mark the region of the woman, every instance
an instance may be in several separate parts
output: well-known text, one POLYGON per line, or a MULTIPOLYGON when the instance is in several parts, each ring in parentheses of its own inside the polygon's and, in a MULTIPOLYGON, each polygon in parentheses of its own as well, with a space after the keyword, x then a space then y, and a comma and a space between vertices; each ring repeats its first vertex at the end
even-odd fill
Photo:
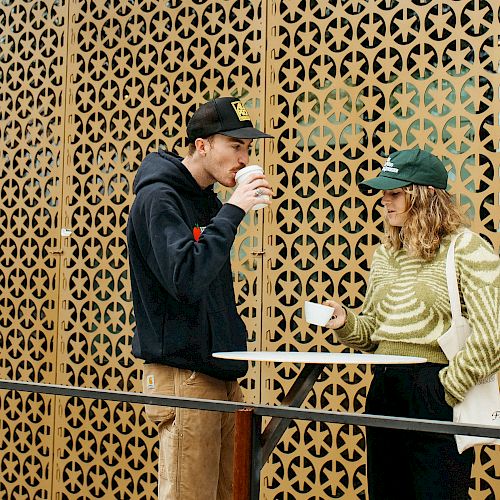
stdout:
MULTIPOLYGON (((363 311, 358 315, 334 301, 326 301, 335 311, 327 326, 334 329, 340 341, 350 347, 379 354, 418 356, 428 359, 427 363, 402 365, 376 365, 366 404, 366 413, 436 420, 452 420, 453 406, 462 400, 467 391, 480 380, 499 371, 500 265, 498 256, 480 236, 464 228, 464 221, 447 192, 447 171, 439 159, 426 151, 415 149, 396 152, 388 158, 378 177, 360 184, 383 192, 382 202, 385 212, 383 243, 374 254, 363 311), (450 328, 451 314, 445 273, 446 255, 452 236, 460 232, 455 247, 456 268, 463 314, 471 324, 472 334, 463 350, 449 364, 436 340, 450 328)), ((367 427, 368 488, 370 500, 411 499, 428 500, 467 499, 473 455, 472 448, 459 455, 453 435, 367 427)))

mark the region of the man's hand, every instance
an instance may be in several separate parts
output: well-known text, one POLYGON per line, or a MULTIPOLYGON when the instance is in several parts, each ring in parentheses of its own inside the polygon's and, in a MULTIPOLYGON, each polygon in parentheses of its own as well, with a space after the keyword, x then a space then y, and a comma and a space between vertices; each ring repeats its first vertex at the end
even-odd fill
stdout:
POLYGON ((255 174, 250 177, 248 182, 237 185, 228 201, 230 203, 239 207, 247 213, 254 205, 261 203, 270 204, 273 193, 270 185, 263 174, 255 174), (263 195, 267 195, 269 199, 264 197, 263 195))

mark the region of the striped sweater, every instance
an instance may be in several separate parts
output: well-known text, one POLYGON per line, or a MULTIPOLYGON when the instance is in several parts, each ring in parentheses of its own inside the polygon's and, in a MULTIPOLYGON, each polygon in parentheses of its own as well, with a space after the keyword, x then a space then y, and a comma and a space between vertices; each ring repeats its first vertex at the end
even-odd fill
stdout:
POLYGON ((445 273, 447 252, 452 236, 445 237, 436 256, 431 262, 409 256, 404 249, 394 252, 381 245, 374 254, 363 311, 358 315, 346 308, 347 316, 345 325, 336 331, 339 340, 346 345, 364 351, 382 354, 417 356, 425 357, 428 361, 446 365, 440 372, 440 379, 445 389, 447 403, 452 406, 463 400, 467 391, 480 380, 497 372, 500 366, 500 260, 491 247, 476 233, 466 231, 458 237, 455 247, 456 268, 463 316, 467 317, 473 331, 464 349, 449 363, 436 340, 450 328, 451 313, 445 273))

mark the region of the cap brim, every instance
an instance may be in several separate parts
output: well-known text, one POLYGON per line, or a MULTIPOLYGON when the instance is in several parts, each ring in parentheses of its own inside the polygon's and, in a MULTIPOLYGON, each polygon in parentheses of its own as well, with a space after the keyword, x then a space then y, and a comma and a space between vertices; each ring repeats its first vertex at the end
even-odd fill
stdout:
POLYGON ((396 179, 379 175, 379 176, 369 180, 362 181, 359 186, 373 189, 378 190, 390 190, 399 188, 407 186, 413 183, 400 179, 396 179))
POLYGON ((269 138, 273 138, 273 136, 265 133, 253 127, 246 127, 237 129, 234 130, 217 132, 220 134, 235 138, 242 139, 246 139, 269 138))

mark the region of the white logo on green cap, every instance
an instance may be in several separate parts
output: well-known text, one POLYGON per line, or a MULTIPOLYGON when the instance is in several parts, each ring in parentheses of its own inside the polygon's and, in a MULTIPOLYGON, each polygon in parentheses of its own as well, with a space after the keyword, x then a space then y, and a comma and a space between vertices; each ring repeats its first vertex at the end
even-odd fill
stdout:
POLYGON ((386 171, 394 173, 398 173, 399 171, 399 169, 393 166, 395 165, 391 162, 391 157, 389 156, 383 166, 382 171, 386 171))

